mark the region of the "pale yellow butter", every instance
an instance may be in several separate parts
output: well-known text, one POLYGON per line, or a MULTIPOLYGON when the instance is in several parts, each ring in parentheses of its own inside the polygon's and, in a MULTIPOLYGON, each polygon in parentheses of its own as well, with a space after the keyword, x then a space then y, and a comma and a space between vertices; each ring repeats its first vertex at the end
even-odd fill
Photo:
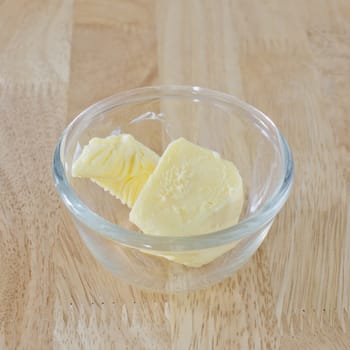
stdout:
POLYGON ((84 147, 82 152, 72 167, 72 176, 88 178, 95 182, 103 188, 108 191, 130 207, 132 207, 144 185, 155 168, 159 158, 157 154, 136 140, 130 134, 123 134, 119 135, 112 135, 105 138, 94 138, 90 140, 89 144, 84 147))
MULTIPOLYGON (((243 206, 243 186, 241 177, 237 169, 232 162, 221 159, 217 153, 203 148, 184 139, 180 138, 169 145, 160 159, 154 171, 139 194, 130 213, 129 219, 142 230, 145 234, 157 236, 194 236, 212 232, 232 226, 238 221, 243 206)), ((150 252, 148 253, 162 256, 170 260, 190 266, 200 266, 213 260, 233 247, 232 245, 213 248, 203 251, 183 253, 161 252, 150 252)))
POLYGON ((198 251, 176 252, 167 252, 147 250, 140 250, 143 252, 148 254, 162 257, 174 262, 190 267, 195 267, 197 268, 207 264, 213 261, 224 254, 232 249, 238 242, 233 243, 224 245, 212 248, 205 249, 198 251))

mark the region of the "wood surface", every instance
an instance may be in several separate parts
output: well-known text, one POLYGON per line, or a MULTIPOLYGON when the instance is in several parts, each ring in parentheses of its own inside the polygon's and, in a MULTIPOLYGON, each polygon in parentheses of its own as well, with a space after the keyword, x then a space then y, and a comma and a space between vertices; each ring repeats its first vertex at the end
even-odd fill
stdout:
POLYGON ((2 0, 0 7, 0 349, 250 349, 350 349, 350 6, 350 0, 201 0, 52 0, 2 0), (163 83, 194 84, 235 94, 267 113, 281 129, 289 141, 294 154, 296 175, 294 188, 289 200, 275 222, 266 240, 255 256, 231 278, 206 290, 182 295, 148 294, 117 280, 94 260, 78 236, 54 189, 51 172, 53 150, 60 133, 79 111, 101 98, 126 89, 163 83))

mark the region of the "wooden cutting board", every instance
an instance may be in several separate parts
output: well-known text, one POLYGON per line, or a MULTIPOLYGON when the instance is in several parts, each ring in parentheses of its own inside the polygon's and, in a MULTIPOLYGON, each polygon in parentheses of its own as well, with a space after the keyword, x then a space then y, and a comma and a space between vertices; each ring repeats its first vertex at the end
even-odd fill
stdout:
POLYGON ((284 349, 350 349, 350 4, 350 0, 268 0, 132 0, 53 0, 4 0, 0 5, 0 349, 284 349), (60 133, 79 111, 101 98, 126 89, 162 83, 193 84, 232 93, 261 109, 273 119, 287 137, 294 153, 296 174, 293 192, 262 246, 252 260, 230 279, 203 291, 175 296, 145 293, 116 279, 95 261, 82 243, 55 192, 51 174, 52 153, 60 133))

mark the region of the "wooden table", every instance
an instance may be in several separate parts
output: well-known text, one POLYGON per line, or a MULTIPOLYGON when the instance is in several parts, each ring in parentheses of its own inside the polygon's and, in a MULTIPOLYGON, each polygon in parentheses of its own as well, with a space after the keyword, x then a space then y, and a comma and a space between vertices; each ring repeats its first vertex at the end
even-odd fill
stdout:
POLYGON ((0 349, 331 349, 350 349, 350 0, 319 1, 315 0, 202 0, 88 0, 6 0, 0 2, 0 318, 0 349), (116 279, 95 261, 82 243, 54 189, 51 173, 51 163, 54 146, 61 132, 80 110, 101 98, 126 89, 161 83, 195 84, 232 93, 265 111, 284 132, 294 152, 296 175, 293 193, 273 226, 267 239, 252 260, 231 278, 204 291, 176 296, 145 293, 116 279))

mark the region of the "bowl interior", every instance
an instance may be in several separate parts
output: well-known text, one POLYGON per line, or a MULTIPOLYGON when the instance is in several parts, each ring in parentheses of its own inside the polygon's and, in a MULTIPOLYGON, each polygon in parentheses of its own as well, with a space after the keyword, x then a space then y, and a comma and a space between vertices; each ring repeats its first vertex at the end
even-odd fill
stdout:
POLYGON ((66 137, 61 154, 67 178, 76 195, 92 210, 109 221, 132 231, 139 230, 128 221, 129 209, 108 193, 87 179, 76 179, 71 176, 72 163, 92 137, 105 137, 112 134, 131 133, 135 138, 161 155, 169 143, 181 136, 199 145, 218 152, 225 159, 233 161, 239 170, 244 183, 245 203, 241 216, 241 220, 248 217, 260 209, 266 201, 280 186, 285 171, 284 167, 278 130, 255 109, 217 98, 187 93, 181 95, 153 94, 149 96, 134 97, 117 104, 105 104, 103 108, 92 109, 86 112, 74 123, 66 137))

